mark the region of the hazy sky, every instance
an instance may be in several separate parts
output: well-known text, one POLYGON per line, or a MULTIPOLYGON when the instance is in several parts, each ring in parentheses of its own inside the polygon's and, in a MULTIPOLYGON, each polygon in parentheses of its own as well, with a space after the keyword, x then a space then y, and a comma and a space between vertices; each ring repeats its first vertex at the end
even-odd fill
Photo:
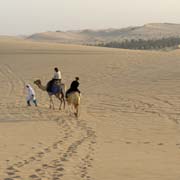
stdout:
POLYGON ((48 31, 63 30, 91 29, 114 28, 120 28, 129 26, 140 25, 153 22, 159 22, 180 23, 180 0, 0 0, 0 34, 8 35, 25 34, 31 34, 31 33, 48 31))

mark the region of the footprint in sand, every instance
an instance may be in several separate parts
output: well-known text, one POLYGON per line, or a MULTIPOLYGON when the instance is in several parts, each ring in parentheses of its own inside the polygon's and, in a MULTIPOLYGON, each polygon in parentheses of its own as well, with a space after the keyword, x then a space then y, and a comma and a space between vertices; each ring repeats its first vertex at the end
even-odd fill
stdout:
POLYGON ((24 164, 28 164, 28 161, 26 160, 24 160, 24 164))
POLYGON ((43 145, 43 143, 41 142, 39 142, 37 143, 43 145))
POLYGON ((86 174, 81 174, 81 177, 84 178, 86 174))
POLYGON ((19 162, 17 163, 16 164, 17 167, 21 167, 25 164, 23 162, 19 162))
POLYGON ((54 172, 53 176, 52 174, 53 179, 57 179, 60 180, 60 178, 64 176, 63 174, 59 174, 55 172, 54 172))
POLYGON ((38 157, 43 157, 44 156, 44 152, 40 152, 38 153, 37 154, 38 157))
POLYGON ((61 160, 62 161, 67 161, 67 159, 62 157, 61 160))
POLYGON ((53 164, 57 167, 63 167, 64 165, 59 162, 60 163, 58 163, 53 164))
POLYGON ((43 171, 41 169, 37 169, 34 171, 38 172, 43 171))
POLYGON ((46 174, 44 170, 40 169, 36 169, 35 172, 42 177, 46 174))
POLYGON ((60 168, 55 169, 58 171, 64 171, 64 168, 60 167, 60 168))
POLYGON ((58 149, 58 144, 56 143, 54 144, 53 145, 53 149, 58 149))
POLYGON ((30 157, 29 160, 32 161, 36 160, 36 158, 34 157, 30 157))
POLYGON ((62 177, 63 175, 61 172, 55 171, 54 170, 53 177, 62 177))
POLYGON ((69 156, 66 154, 67 153, 63 154, 63 158, 67 158, 69 156))
POLYGON ((9 167, 5 170, 7 170, 7 174, 9 175, 13 175, 17 172, 20 172, 18 170, 11 166, 12 167, 9 167))
POLYGON ((53 177, 53 179, 51 180, 59 180, 59 178, 57 177, 53 177))
POLYGON ((150 144, 152 142, 147 142, 149 141, 145 142, 143 143, 145 144, 150 144))
POLYGON ((11 176, 16 174, 14 173, 16 172, 7 172, 7 175, 11 176))
POLYGON ((6 169, 8 170, 16 170, 11 166, 6 169))
POLYGON ((165 145, 162 143, 157 144, 160 146, 165 145))
POLYGON ((21 176, 15 176, 14 175, 13 180, 21 180, 22 179, 21 176))
POLYGON ((35 174, 33 174, 28 177, 35 180, 41 180, 41 178, 40 178, 35 174))
POLYGON ((87 180, 90 180, 92 178, 90 176, 86 176, 87 180))
POLYGON ((47 153, 51 152, 50 148, 46 148, 43 150, 47 153))
POLYGON ((44 168, 48 168, 48 164, 43 164, 42 167, 44 168))
POLYGON ((92 165, 90 164, 86 165, 89 167, 92 167, 92 165))

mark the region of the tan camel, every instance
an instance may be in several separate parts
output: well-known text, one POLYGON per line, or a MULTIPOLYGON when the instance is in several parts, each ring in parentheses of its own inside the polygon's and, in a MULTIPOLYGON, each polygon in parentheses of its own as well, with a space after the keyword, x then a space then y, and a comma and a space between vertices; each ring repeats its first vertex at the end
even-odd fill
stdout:
POLYGON ((76 117, 78 117, 79 113, 80 98, 80 94, 77 92, 73 92, 69 94, 67 98, 67 103, 69 106, 70 109, 72 107, 73 108, 73 112, 76 117))
POLYGON ((64 110, 65 108, 65 95, 64 97, 66 89, 65 84, 61 83, 61 87, 62 91, 58 92, 59 93, 54 94, 50 92, 48 92, 47 91, 47 90, 46 86, 43 86, 41 82, 41 80, 37 79, 39 80, 35 80, 34 83, 35 84, 41 89, 41 90, 46 91, 48 94, 50 99, 50 109, 52 106, 54 110, 55 109, 54 107, 54 103, 52 97, 53 95, 60 100, 60 104, 59 109, 61 109, 62 102, 64 105, 64 110))

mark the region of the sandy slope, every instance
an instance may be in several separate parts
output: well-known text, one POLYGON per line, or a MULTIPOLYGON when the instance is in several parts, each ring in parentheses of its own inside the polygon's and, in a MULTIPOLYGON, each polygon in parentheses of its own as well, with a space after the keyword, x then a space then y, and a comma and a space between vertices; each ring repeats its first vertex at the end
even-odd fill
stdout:
MULTIPOLYGON (((120 50, 65 45, 36 43, 7 38, 0 40, 0 112, 0 180, 59 180, 81 180, 117 180, 121 179, 126 180, 134 179, 141 180, 166 180, 179 179, 180 158, 180 129, 179 122, 180 86, 180 64, 179 59, 180 51, 166 52, 151 52, 120 50), (51 77, 54 66, 60 67, 63 75, 63 80, 68 86, 75 75, 80 77, 82 96, 81 114, 79 119, 69 116, 66 110, 59 111, 56 107, 54 111, 48 108, 49 103, 47 94, 35 87, 39 104, 38 108, 33 107, 27 108, 25 102, 25 96, 24 83, 31 83, 39 77, 44 83, 51 77)), ((57 108, 58 101, 54 100, 57 108)))

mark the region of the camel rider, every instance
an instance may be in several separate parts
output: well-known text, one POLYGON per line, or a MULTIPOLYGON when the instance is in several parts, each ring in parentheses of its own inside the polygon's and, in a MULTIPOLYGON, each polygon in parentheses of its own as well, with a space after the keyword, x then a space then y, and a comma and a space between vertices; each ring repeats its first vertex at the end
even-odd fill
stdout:
POLYGON ((70 87, 66 92, 66 99, 70 93, 73 92, 78 92, 80 95, 80 90, 78 89, 79 83, 80 85, 79 81, 79 77, 75 77, 75 78, 74 82, 73 80, 70 87))
POLYGON ((47 85, 47 91, 50 92, 52 91, 52 87, 54 83, 56 83, 60 84, 61 82, 61 78, 62 78, 60 70, 56 67, 54 69, 54 75, 52 79, 52 80, 49 81, 47 85))
POLYGON ((30 106, 31 106, 30 102, 32 101, 35 105, 36 107, 37 105, 37 101, 35 96, 35 92, 33 88, 28 84, 26 85, 27 91, 27 99, 26 97, 27 101, 27 105, 30 106))
POLYGON ((55 72, 54 73, 53 79, 57 81, 59 81, 60 84, 61 82, 61 77, 62 79, 61 74, 61 73, 59 69, 56 67, 54 69, 55 72))

